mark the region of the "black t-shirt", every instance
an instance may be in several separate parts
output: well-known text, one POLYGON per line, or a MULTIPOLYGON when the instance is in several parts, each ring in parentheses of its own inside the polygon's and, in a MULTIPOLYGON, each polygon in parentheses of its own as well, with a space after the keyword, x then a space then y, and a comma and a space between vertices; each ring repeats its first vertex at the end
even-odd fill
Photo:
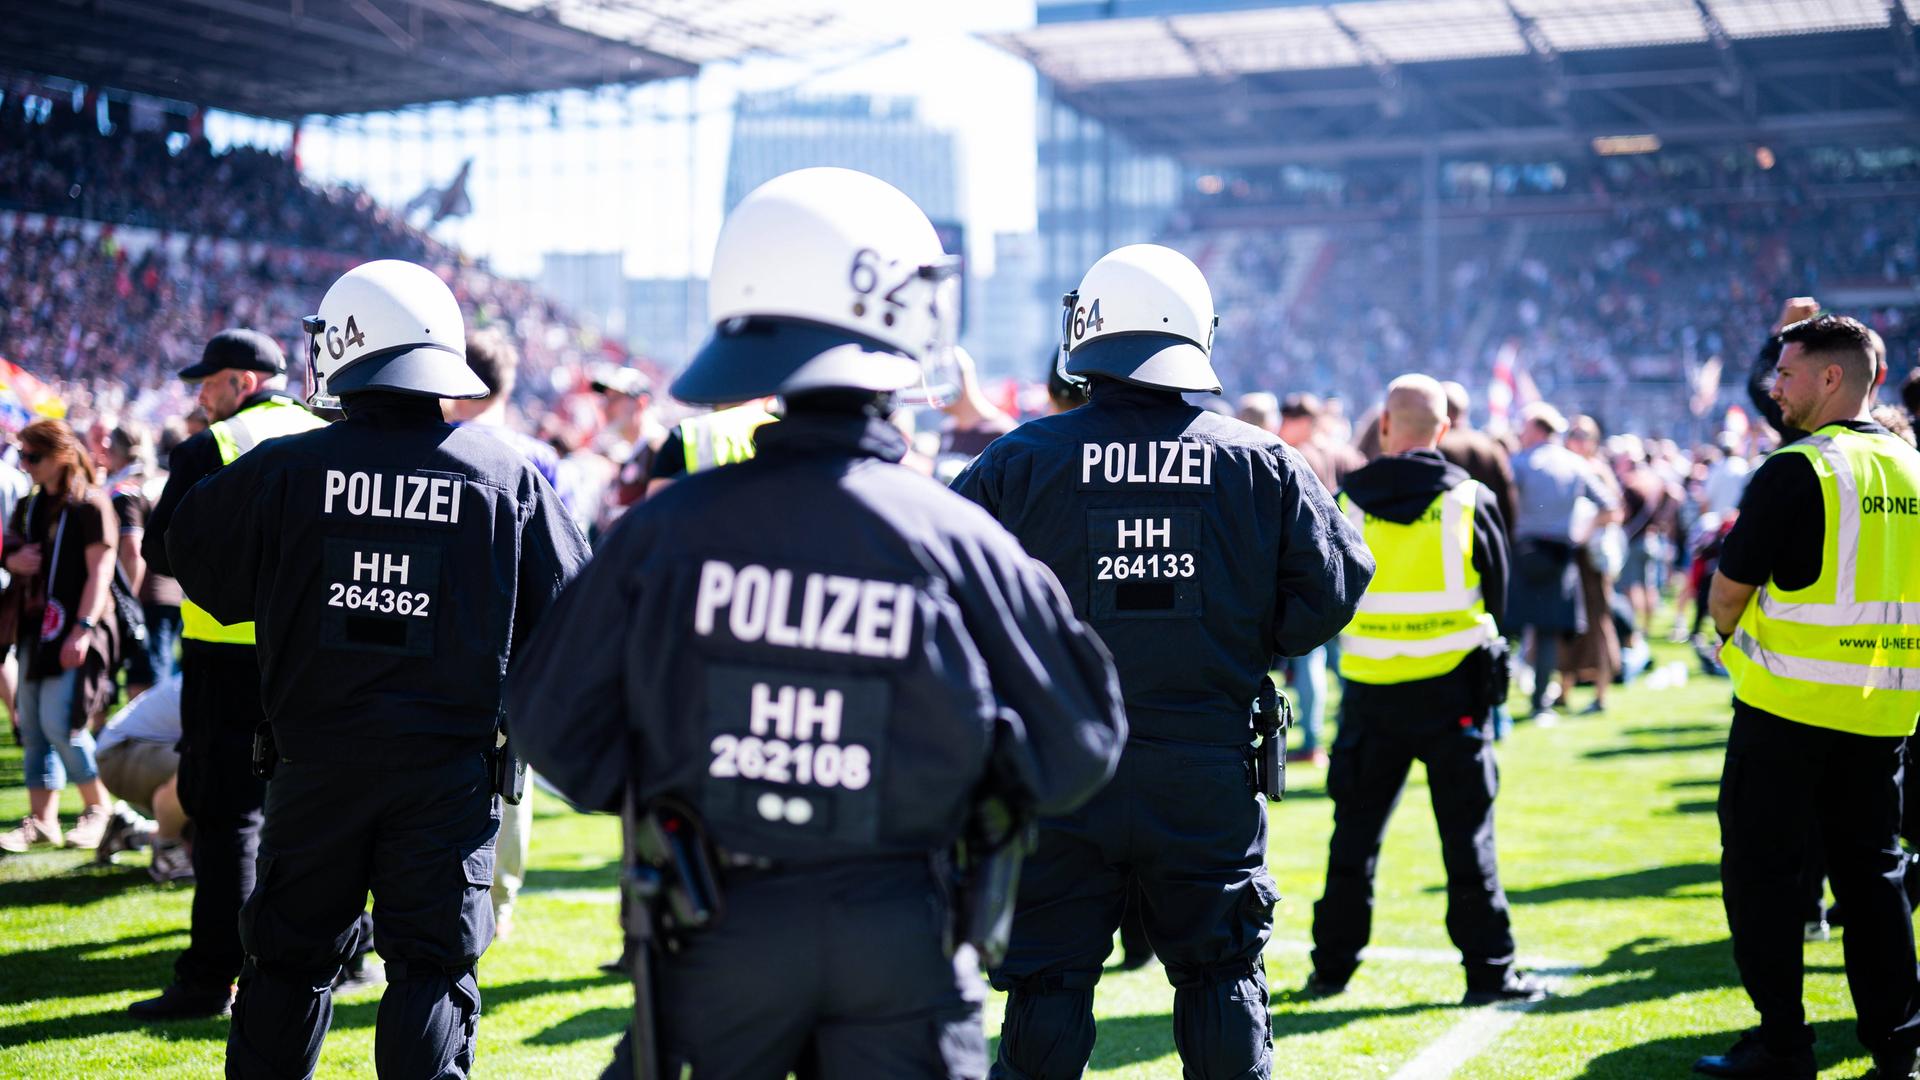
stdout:
POLYGON ((659 449, 653 456, 648 473, 648 479, 677 479, 687 472, 684 440, 680 428, 676 426, 667 436, 659 449))
MULTIPOLYGON (((1724 541, 1718 566, 1720 572, 1735 582, 1757 586, 1771 582, 1784 591, 1808 588, 1818 579, 1821 570, 1824 539, 1824 517, 1819 479, 1804 455, 1774 453, 1750 477, 1740 505, 1738 519, 1724 541)), ((1891 432, 1877 423, 1847 420, 1842 425, 1856 432, 1885 435, 1891 432)))
POLYGON ((59 650, 72 627, 87 578, 86 549, 93 545, 110 543, 112 510, 97 488, 88 498, 77 501, 52 498, 38 491, 18 504, 11 534, 26 536, 28 542, 41 544, 43 583, 50 574, 51 586, 28 600, 19 629, 25 661, 24 676, 30 680, 60 675, 59 650))

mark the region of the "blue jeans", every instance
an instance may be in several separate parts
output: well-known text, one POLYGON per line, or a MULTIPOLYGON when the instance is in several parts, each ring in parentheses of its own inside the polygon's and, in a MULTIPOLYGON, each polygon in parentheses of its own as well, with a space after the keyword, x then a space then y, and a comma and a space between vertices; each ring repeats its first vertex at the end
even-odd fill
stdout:
POLYGON ((1296 721, 1301 733, 1301 739, 1298 750, 1311 751, 1319 748, 1321 737, 1327 690, 1328 647, 1324 645, 1305 655, 1285 659, 1285 672, 1296 699, 1297 713, 1296 721))
POLYGON ((77 682, 78 670, 70 670, 51 677, 23 680, 18 693, 19 723, 24 749, 23 768, 27 787, 34 790, 61 790, 69 776, 79 784, 97 777, 93 736, 83 727, 77 731, 70 730, 70 714, 77 682))

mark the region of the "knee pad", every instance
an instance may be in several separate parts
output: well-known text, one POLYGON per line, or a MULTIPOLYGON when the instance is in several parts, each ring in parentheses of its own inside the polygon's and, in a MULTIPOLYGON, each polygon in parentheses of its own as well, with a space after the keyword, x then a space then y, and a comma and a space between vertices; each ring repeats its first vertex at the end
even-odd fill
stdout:
POLYGON ((389 987, 380 1002, 377 1021, 375 1053, 376 1068, 380 1076, 430 1077, 439 1080, 467 1077, 473 1064, 480 996, 473 968, 453 969, 418 962, 388 961, 389 987))
POLYGON ((1046 1080, 1078 1078, 1084 1074, 1094 1043, 1093 988, 1098 976, 1075 972, 1032 977, 1015 981, 1008 986, 1009 994, 998 1055, 989 1075, 997 1080, 1046 1080))
POLYGON ((1206 1080, 1267 1080, 1271 1067, 1271 1038, 1269 1001, 1263 967, 1255 961, 1242 959, 1203 965, 1184 965, 1178 970, 1169 968, 1169 978, 1175 988, 1174 1021, 1175 1042, 1188 1075, 1206 1080))

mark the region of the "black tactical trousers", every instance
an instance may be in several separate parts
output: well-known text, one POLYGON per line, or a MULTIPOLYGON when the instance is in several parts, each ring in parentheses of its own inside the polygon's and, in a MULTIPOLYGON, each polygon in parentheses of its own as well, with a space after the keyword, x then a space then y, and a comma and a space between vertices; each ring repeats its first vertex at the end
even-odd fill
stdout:
POLYGON ((222 994, 240 973, 244 956, 239 935, 239 912, 255 885, 255 860, 261 826, 265 783, 252 772, 251 751, 254 730, 262 718, 259 669, 252 648, 190 644, 183 648, 181 698, 182 741, 178 778, 178 796, 192 823, 192 863, 195 875, 189 946, 175 961, 175 981, 184 986, 222 994))
POLYGON ((1330 754, 1327 789, 1335 809, 1324 896, 1314 907, 1312 958, 1316 972, 1329 982, 1344 983, 1358 966, 1360 952, 1369 941, 1374 903, 1373 886, 1383 837, 1414 761, 1424 764, 1447 877, 1446 927, 1453 944, 1461 951, 1469 989, 1497 988, 1515 958, 1508 903, 1499 881, 1495 853, 1493 807, 1499 779, 1487 723, 1463 726, 1452 709, 1431 720, 1411 720, 1402 711, 1374 710, 1356 702, 1352 692, 1343 703, 1339 732, 1330 754))
POLYGON ((1076 813, 1043 822, 1039 846, 1023 867, 1011 949, 992 984, 1010 993, 994 1077, 1009 1080, 1046 1080, 1083 1075, 1094 1044, 1093 993, 1131 890, 1137 887, 1147 937, 1174 987, 1174 1038, 1188 1079, 1266 1078, 1270 1075, 1271 1035, 1263 953, 1278 892, 1265 868, 1266 807, 1253 790, 1251 748, 1195 745, 1131 739, 1112 782, 1076 813))
POLYGON ((386 967, 387 983, 377 1017, 375 1068, 386 1080, 459 1080, 471 1071, 480 1001, 474 965, 492 939, 491 887, 499 816, 484 755, 473 749, 434 755, 366 752, 353 764, 283 759, 269 787, 259 856, 258 887, 241 913, 241 938, 248 952, 228 1038, 228 1077, 311 1077, 332 1017, 331 982, 360 946, 361 916, 370 888, 373 895, 372 923, 386 967))
POLYGON ((1837 901, 1845 907, 1844 959, 1861 1042, 1871 1053, 1920 1045, 1920 978, 1916 975, 1912 913, 1901 883, 1905 862, 1897 837, 1901 822, 1902 738, 1855 735, 1787 720, 1736 701, 1718 805, 1723 851, 1720 873, 1734 954, 1743 984, 1761 1017, 1760 1034, 1768 1045, 1782 1051, 1812 1044, 1802 1001, 1805 892, 1801 882, 1810 849, 1817 843, 1825 853, 1825 870, 1837 901))
MULTIPOLYGON (((678 1078, 686 1065, 694 1076, 749 1080, 784 1080, 791 1071, 804 1080, 881 1077, 891 1080, 978 1080, 987 1070, 980 1014, 986 991, 968 948, 949 959, 941 948, 947 905, 927 859, 851 862, 794 871, 728 873, 724 881, 726 913, 714 928, 688 936, 684 949, 663 959, 656 983, 657 1025, 665 1046, 665 1076, 678 1078), (777 977, 755 977, 755 972, 778 972, 777 977)), ((623 1038, 604 1078, 622 1080, 633 1076, 630 1041, 623 1038)))

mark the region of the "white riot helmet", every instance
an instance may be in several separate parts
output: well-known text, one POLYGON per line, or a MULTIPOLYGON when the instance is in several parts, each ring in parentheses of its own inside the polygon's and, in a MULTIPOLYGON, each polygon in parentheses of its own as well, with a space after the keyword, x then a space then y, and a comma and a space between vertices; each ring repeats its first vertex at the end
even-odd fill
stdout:
POLYGON ((317 313, 301 320, 310 338, 308 404, 318 408, 338 408, 340 396, 370 389, 434 398, 484 398, 489 390, 465 362, 465 329, 458 303, 447 285, 428 268, 403 260, 377 260, 352 268, 328 289, 317 313))
POLYGON ((775 177, 746 196, 724 222, 708 282, 712 336, 672 385, 673 396, 695 404, 721 404, 815 389, 847 389, 898 394, 902 403, 938 403, 958 386, 951 356, 959 315, 960 258, 945 254, 930 220, 905 194, 873 176, 842 168, 808 168, 775 177))
POLYGON ((1119 248, 1095 262, 1076 291, 1066 295, 1060 358, 1061 375, 1076 381, 1098 374, 1141 386, 1185 392, 1221 392, 1220 381, 1209 360, 1217 319, 1208 285, 1198 267, 1183 254, 1161 245, 1137 244, 1119 248))

